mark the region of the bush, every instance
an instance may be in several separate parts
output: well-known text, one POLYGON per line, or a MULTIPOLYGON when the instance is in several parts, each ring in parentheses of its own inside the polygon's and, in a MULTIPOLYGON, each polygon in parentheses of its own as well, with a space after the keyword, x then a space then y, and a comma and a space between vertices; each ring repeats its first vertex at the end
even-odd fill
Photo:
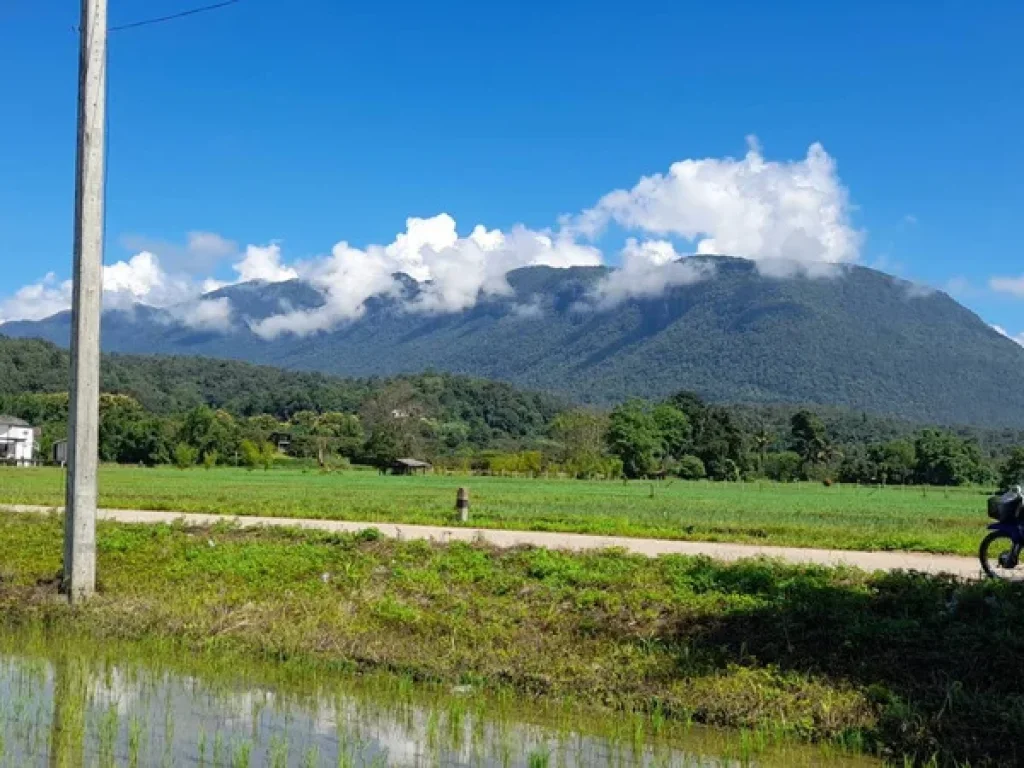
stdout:
POLYGON ((691 455, 684 455, 679 460, 676 470, 677 476, 685 480, 696 480, 706 478, 707 472, 704 463, 699 457, 691 455))
POLYGON ((259 443, 249 440, 243 440, 240 445, 240 451, 243 465, 250 469, 261 466, 267 471, 274 462, 276 455, 276 451, 272 443, 267 442, 259 443))
POLYGON ((183 442, 176 445, 173 452, 173 458, 175 465, 180 469, 186 469, 196 464, 198 452, 195 448, 183 442))
POLYGON ((799 454, 791 451, 769 454, 766 458, 764 473, 770 479, 781 482, 792 482, 800 478, 803 459, 799 454))
POLYGON ((722 481, 738 481, 740 478, 740 470, 736 462, 728 458, 713 461, 708 468, 708 474, 712 479, 722 481))

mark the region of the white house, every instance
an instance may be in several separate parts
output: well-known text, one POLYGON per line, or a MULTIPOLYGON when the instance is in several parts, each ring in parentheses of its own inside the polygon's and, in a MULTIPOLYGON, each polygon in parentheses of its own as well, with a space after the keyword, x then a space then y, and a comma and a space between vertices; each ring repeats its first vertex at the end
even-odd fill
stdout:
POLYGON ((15 417, 0 415, 0 464, 12 464, 16 466, 28 466, 32 463, 35 452, 35 430, 25 421, 15 417))

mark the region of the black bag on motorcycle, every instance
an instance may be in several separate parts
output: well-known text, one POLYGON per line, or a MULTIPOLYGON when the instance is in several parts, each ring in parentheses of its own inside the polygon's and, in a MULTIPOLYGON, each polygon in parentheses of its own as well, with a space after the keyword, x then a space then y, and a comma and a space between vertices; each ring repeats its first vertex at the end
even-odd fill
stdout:
POLYGON ((1004 494, 990 497, 988 501, 988 516, 991 518, 1003 523, 1013 522, 1017 520, 1024 504, 1024 498, 1013 490, 1004 494))

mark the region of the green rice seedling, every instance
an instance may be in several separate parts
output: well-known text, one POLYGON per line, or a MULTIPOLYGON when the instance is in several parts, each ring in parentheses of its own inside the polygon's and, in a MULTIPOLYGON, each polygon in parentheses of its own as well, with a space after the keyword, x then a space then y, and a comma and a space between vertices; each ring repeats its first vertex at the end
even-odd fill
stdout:
POLYGON ((231 768, 250 768, 253 746, 252 742, 248 740, 241 740, 235 744, 232 751, 231 764, 231 768))
POLYGON ((543 747, 538 747, 527 754, 527 764, 528 768, 549 768, 551 757, 550 751, 543 747))

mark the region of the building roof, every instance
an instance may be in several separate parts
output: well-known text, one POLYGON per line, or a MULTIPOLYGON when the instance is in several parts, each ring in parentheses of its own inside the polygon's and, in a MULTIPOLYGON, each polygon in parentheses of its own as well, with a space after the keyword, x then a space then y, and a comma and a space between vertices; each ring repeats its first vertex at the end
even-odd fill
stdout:
POLYGON ((19 418, 7 415, 0 414, 0 426, 28 427, 30 426, 28 422, 19 418))
POLYGON ((422 461, 410 458, 401 458, 395 460, 395 464, 410 468, 430 468, 432 465, 427 462, 422 461))

